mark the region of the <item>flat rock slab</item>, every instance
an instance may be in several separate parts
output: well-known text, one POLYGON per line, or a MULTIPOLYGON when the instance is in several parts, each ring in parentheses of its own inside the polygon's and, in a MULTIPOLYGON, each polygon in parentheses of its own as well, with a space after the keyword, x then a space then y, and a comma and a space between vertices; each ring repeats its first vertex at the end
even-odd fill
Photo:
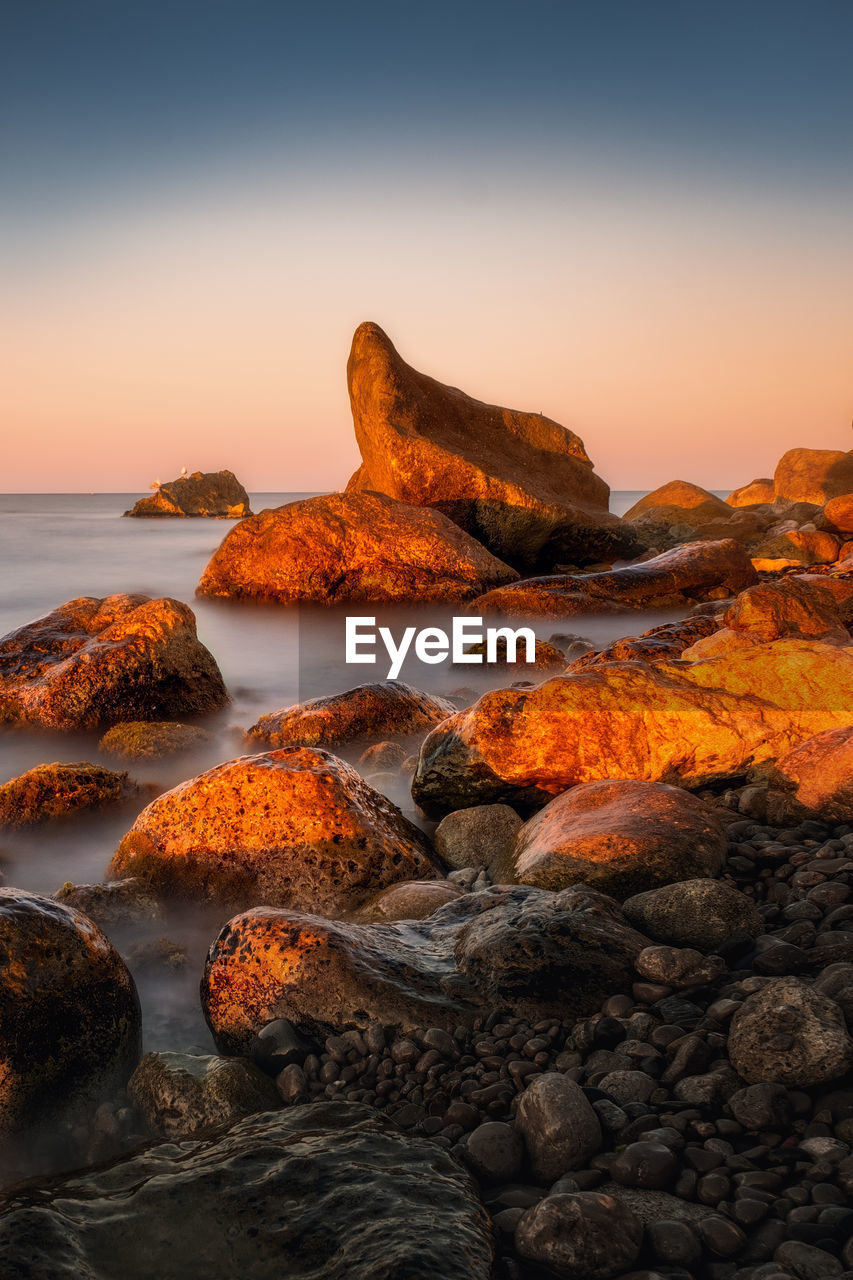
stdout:
POLYGON ((0 721, 36 724, 52 729, 102 729, 121 721, 156 720, 209 713, 226 705, 228 697, 219 668, 210 652, 197 638, 195 616, 187 605, 169 598, 152 599, 143 595, 118 594, 103 598, 83 597, 69 601, 51 613, 6 635, 0 642, 0 721))
POLYGON ((352 912, 381 888, 402 881, 437 877, 437 865, 426 837, 388 799, 365 782, 352 766, 330 753, 316 748, 287 747, 223 763, 159 796, 141 814, 121 842, 106 873, 109 879, 140 877, 163 899, 210 900, 238 907, 262 903, 337 914, 352 912))
POLYGON ((626 924, 615 901, 580 885, 557 894, 524 886, 497 888, 460 898, 435 911, 428 919, 403 923, 354 924, 263 908, 251 910, 231 920, 211 946, 201 987, 204 1012, 220 1050, 228 1054, 247 1052, 256 1034, 268 1023, 283 1017, 312 1037, 363 1027, 373 1020, 405 1032, 424 1025, 451 1028, 501 1008, 533 1021, 552 1016, 564 1020, 596 1009, 607 995, 631 988, 634 960, 649 941, 626 924))
POLYGON ((206 567, 196 593, 201 595, 239 599, 261 599, 286 604, 313 603, 322 605, 389 602, 448 603, 472 599, 487 589, 518 578, 517 572, 497 558, 440 512, 401 503, 377 492, 325 495, 266 510, 243 521, 229 533, 206 567))
POLYGON ((291 745, 330 747, 349 742, 424 734, 457 710, 456 706, 445 699, 424 693, 402 682, 389 680, 361 685, 341 693, 315 698, 261 717, 248 731, 249 737, 276 747, 291 745))
POLYGON ((629 526, 608 511, 609 487, 597 476, 579 436, 545 416, 486 404, 415 370, 403 360, 380 326, 369 322, 359 326, 354 335, 347 373, 355 432, 364 462, 349 482, 348 492, 379 491, 405 502, 442 511, 503 559, 522 564, 569 562, 584 564, 636 553, 640 546, 629 526))
POLYGON ((680 546, 648 560, 607 571, 587 574, 558 574, 526 579, 490 591, 474 601, 470 608, 481 614, 560 617, 586 613, 609 612, 676 605, 680 602, 727 597, 756 582, 757 575, 750 559, 741 545, 730 538, 717 541, 698 542, 680 546))
POLYGON ((147 1280, 155 1276, 178 1280, 283 1280, 399 1280, 403 1277, 441 1276, 443 1280, 490 1280, 493 1251, 490 1224, 471 1177, 448 1152, 426 1139, 401 1132, 375 1111, 357 1104, 319 1103, 244 1120, 215 1140, 159 1145, 101 1170, 50 1183, 8 1199, 0 1209, 0 1271, 9 1280, 147 1280))

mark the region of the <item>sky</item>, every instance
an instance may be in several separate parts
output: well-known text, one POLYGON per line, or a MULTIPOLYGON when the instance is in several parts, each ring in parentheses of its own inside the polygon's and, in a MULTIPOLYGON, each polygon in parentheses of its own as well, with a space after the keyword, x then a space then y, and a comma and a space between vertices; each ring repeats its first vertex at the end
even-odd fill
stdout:
POLYGON ((722 490, 768 474, 790 446, 853 449, 853 6, 846 0, 571 0, 300 3, 281 0, 147 0, 0 0, 0 427, 4 439, 2 488, 9 491, 141 491, 181 470, 232 468, 250 491, 316 491, 342 487, 358 463, 344 374, 352 331, 362 319, 379 322, 412 365, 489 402, 542 412, 579 432, 599 473, 616 489, 648 489, 677 477, 722 490))

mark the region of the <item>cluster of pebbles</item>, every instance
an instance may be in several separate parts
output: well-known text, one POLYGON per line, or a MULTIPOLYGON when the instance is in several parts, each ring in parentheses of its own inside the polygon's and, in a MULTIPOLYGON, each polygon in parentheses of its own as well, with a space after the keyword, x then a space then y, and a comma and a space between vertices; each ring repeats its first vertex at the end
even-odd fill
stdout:
MULTIPOLYGON (((721 880, 744 895, 763 922, 764 932, 736 931, 709 956, 706 938, 649 948, 641 956, 633 989, 607 998, 599 1012, 578 1022, 526 1022, 498 1010, 471 1026, 426 1027, 392 1038, 377 1022, 312 1044, 284 1020, 269 1024, 255 1041, 251 1056, 287 1106, 321 1100, 360 1102, 383 1112, 404 1130, 427 1136, 459 1157, 477 1180, 498 1239, 497 1280, 535 1280, 548 1276, 686 1280, 821 1280, 853 1273, 853 1079, 843 1071, 820 1084, 747 1083, 734 1067, 728 1028, 744 1003, 775 982, 793 982, 830 997, 853 1024, 853 827, 808 822, 781 831, 744 816, 742 791, 715 797, 728 829, 729 855, 721 880)), ((140 1138, 140 1117, 129 1107, 101 1109, 102 1149, 140 1138)), ((740 1057, 752 1063, 780 1048, 758 1031, 740 1057)), ((827 1049, 821 1038, 797 1050, 817 1062, 827 1049)), ((488 883, 484 871, 466 872, 474 892, 488 883)))

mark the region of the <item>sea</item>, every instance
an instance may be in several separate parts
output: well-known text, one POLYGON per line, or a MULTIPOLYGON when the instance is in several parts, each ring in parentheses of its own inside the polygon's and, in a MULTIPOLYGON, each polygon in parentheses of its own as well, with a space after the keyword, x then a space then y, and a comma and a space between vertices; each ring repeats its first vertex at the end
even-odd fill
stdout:
MULTIPOLYGON (((261 715, 311 696, 335 692, 388 675, 382 664, 355 667, 344 664, 341 619, 330 612, 196 599, 194 592, 208 559, 232 526, 230 521, 206 519, 121 519, 139 494, 0 494, 0 637, 73 598, 127 592, 178 598, 194 608, 200 638, 216 658, 232 698, 228 708, 205 722, 214 737, 203 749, 166 760, 120 764, 99 751, 97 734, 56 734, 17 729, 0 730, 0 783, 42 762, 86 760, 129 770, 136 780, 166 790, 220 762, 248 753, 244 732, 261 715)), ((213 1044, 199 1007, 198 987, 207 948, 227 918, 227 911, 208 908, 171 910, 164 921, 115 931, 111 937, 134 973, 142 1000, 144 1049, 211 1053, 213 1044), (151 961, 151 945, 164 937, 169 963, 151 961)), ((0 883, 50 896, 65 883, 99 883, 122 836, 136 815, 125 810, 75 816, 30 832, 0 831, 0 883)), ((464 702, 519 677, 499 668, 473 674, 447 663, 413 672, 407 665, 399 677, 464 702)), ((565 627, 548 618, 532 621, 540 639, 568 631, 600 647, 621 635, 634 634, 678 615, 660 614, 573 617, 565 627)), ((368 613, 398 634, 405 625, 445 625, 451 610, 370 609, 368 613)), ((388 794, 415 822, 429 826, 414 807, 403 777, 388 785, 388 794)), ((310 495, 291 493, 250 494, 255 512, 310 495)), ((622 515, 643 493, 622 490, 611 495, 611 509, 622 515)))

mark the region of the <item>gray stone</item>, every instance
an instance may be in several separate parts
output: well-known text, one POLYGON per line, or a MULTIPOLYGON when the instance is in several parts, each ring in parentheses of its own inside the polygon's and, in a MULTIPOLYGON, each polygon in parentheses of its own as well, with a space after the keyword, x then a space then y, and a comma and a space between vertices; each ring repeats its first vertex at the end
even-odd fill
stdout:
POLYGON ((755 938, 763 931, 762 919, 754 903, 743 894, 728 885, 714 879, 694 879, 668 885, 635 895, 623 903, 625 917, 642 932, 659 941, 676 946, 694 947, 704 952, 714 952, 731 937, 742 934, 755 938))
POLYGON ((776 1082, 795 1087, 805 1087, 833 1080, 845 1074, 853 1065, 853 1042, 847 1032, 842 1012, 836 1003, 797 978, 783 977, 770 981, 747 999, 731 1020, 729 1038, 729 1054, 733 1067, 747 1083, 776 1082))
POLYGON ((547 1197, 525 1212, 516 1229, 516 1248, 522 1257, 550 1268, 554 1274, 567 1280, 607 1280, 629 1270, 639 1255, 643 1234, 643 1227, 628 1207, 611 1197, 596 1191, 564 1194, 547 1197))
POLYGON ((251 1114, 278 1107, 279 1098, 272 1080, 247 1059, 163 1052, 145 1054, 128 1084, 128 1096, 141 1114, 149 1130, 159 1136, 171 1138, 190 1138, 235 1122, 251 1114))
POLYGON ((570 1171, 579 1167, 602 1147, 602 1134, 598 1117, 580 1086, 567 1077, 557 1073, 550 1072, 534 1078, 520 1098, 516 1115, 516 1125, 525 1143, 531 1168, 535 1178, 544 1183, 550 1183, 570 1171))
POLYGON ((481 1180, 506 1183, 514 1180, 520 1173, 524 1156, 524 1146, 520 1135, 508 1124, 494 1121, 480 1125, 470 1133, 466 1146, 465 1157, 470 1167, 481 1180))
POLYGON ((517 834, 523 824, 515 810, 503 803, 477 806, 452 812, 442 819, 433 836, 435 849, 446 864, 455 869, 471 867, 484 868, 490 873, 512 848, 517 834))

